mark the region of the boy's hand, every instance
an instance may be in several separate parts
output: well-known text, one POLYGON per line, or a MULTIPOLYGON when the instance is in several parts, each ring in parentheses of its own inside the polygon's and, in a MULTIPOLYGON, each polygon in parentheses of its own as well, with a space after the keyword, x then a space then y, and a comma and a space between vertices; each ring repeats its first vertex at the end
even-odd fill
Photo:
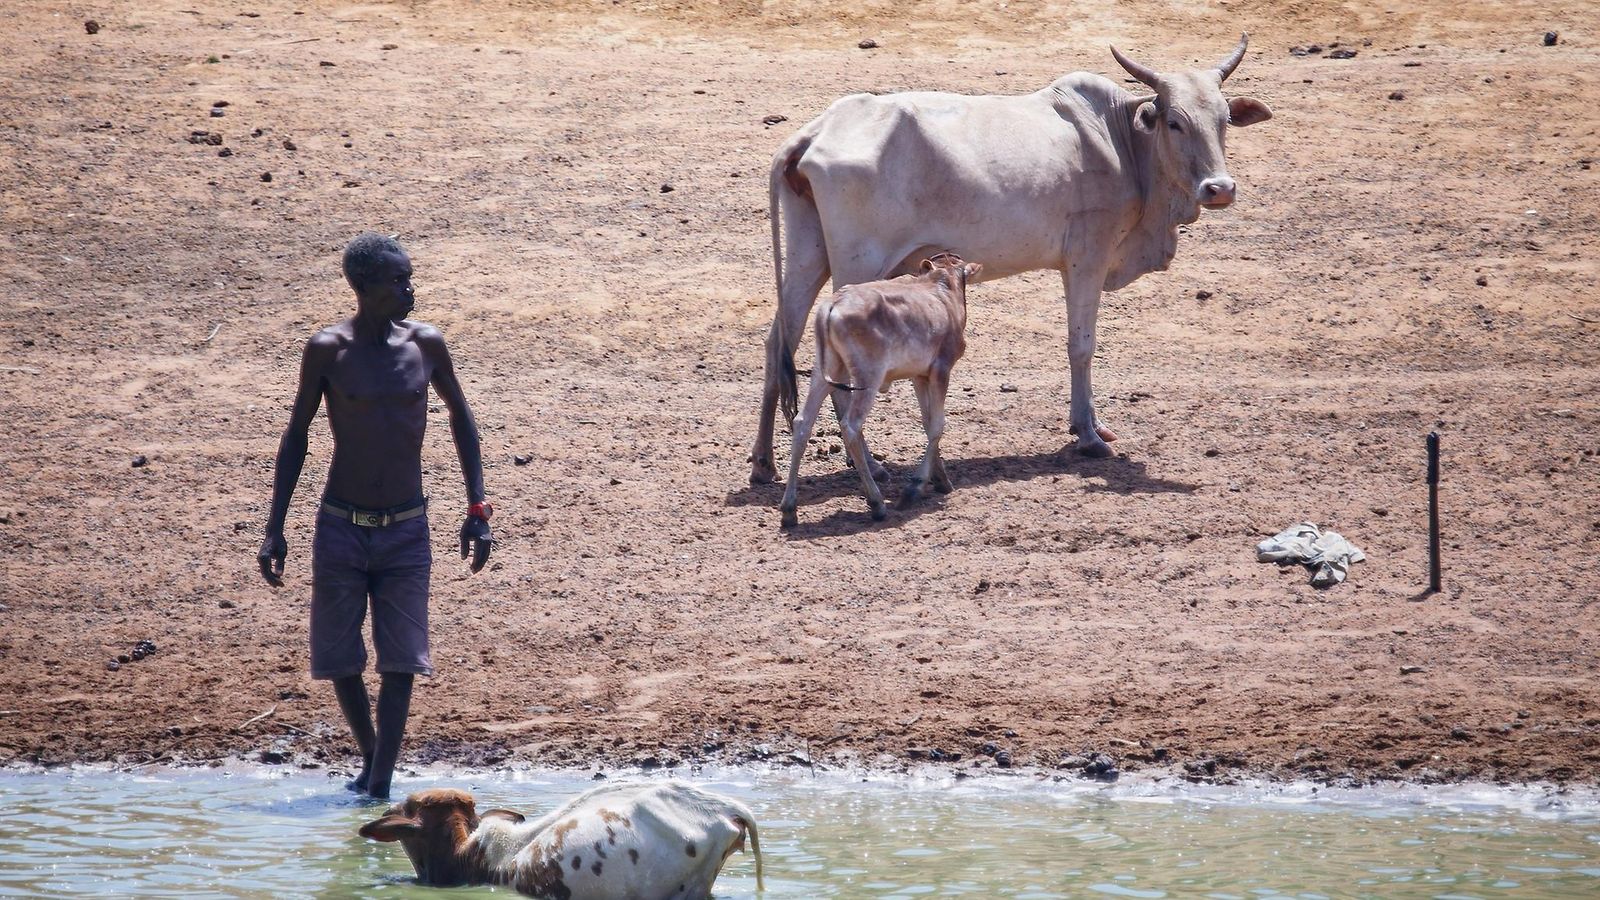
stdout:
POLYGON ((281 531, 272 531, 267 534, 258 553, 258 561, 262 577, 273 587, 281 587, 283 583, 282 578, 285 568, 285 562, 288 550, 287 543, 281 531))
POLYGON ((492 543, 489 524, 486 520, 468 514, 462 526, 460 536, 460 553, 463 560, 471 556, 470 571, 477 574, 484 566, 490 555, 492 543))

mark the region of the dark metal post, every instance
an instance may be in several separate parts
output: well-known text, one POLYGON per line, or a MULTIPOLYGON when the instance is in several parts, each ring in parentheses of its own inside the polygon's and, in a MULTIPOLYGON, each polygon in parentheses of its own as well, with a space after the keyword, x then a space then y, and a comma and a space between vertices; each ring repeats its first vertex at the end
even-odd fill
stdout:
POLYGON ((1435 431, 1428 433, 1426 442, 1428 458, 1427 481, 1429 488, 1430 571, 1430 592, 1440 592, 1442 588, 1441 543, 1438 501, 1438 486, 1440 478, 1440 443, 1439 434, 1435 431))

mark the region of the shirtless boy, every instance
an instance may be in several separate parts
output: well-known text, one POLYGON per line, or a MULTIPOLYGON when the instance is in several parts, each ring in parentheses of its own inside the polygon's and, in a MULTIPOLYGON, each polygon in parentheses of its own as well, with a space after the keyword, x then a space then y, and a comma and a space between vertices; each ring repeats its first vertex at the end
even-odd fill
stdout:
POLYGON ((258 559, 262 576, 274 587, 281 587, 288 547, 283 530, 289 504, 305 460, 309 428, 324 395, 335 445, 312 545, 313 586, 310 615, 311 675, 331 682, 363 758, 363 768, 350 789, 387 799, 408 715, 414 674, 433 674, 428 638, 428 602, 431 556, 421 465, 430 383, 446 406, 465 483, 468 510, 460 532, 460 552, 475 574, 485 565, 492 547, 482 474, 479 436, 440 331, 406 318, 415 306, 410 259, 396 241, 370 232, 355 237, 344 250, 343 273, 357 297, 356 316, 319 332, 306 343, 290 421, 278 449, 271 509, 258 559), (363 676, 367 658, 361 627, 370 599, 380 687, 375 728, 363 676))

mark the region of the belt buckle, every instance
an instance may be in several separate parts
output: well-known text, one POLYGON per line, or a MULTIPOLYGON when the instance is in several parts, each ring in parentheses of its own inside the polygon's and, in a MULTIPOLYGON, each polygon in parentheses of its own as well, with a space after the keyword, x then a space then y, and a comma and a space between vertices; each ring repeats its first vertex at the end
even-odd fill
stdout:
POLYGON ((386 525, 388 516, 384 514, 372 513, 357 511, 352 511, 351 517, 353 524, 363 527, 382 527, 386 525))

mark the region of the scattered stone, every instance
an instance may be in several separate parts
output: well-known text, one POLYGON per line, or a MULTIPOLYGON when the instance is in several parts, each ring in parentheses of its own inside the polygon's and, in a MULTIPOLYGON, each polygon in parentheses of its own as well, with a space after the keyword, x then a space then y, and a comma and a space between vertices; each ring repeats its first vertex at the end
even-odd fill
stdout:
POLYGON ((295 151, 298 149, 296 144, 292 140, 284 139, 282 143, 283 150, 291 151, 295 151))
POLYGON ((973 592, 975 596, 985 593, 990 589, 991 585, 990 581, 986 578, 981 578, 976 585, 973 592))
POLYGON ((607 776, 603 773, 605 772, 597 771, 591 776, 591 780, 598 781, 605 780, 607 776))
POLYGON ((1476 285, 1483 287, 1488 286, 1488 279, 1486 275, 1479 275, 1475 280, 1476 285))
POLYGON ((204 144, 214 146, 220 146, 223 142, 223 134, 202 130, 193 130, 188 138, 188 142, 194 144, 204 144))
POLYGON ((663 194, 674 192, 675 188, 670 184, 665 183, 660 186, 659 192, 663 194))
POLYGON ((218 151, 218 156, 224 158, 230 157, 234 154, 231 148, 224 147, 218 151))
POLYGON ((1003 393, 1015 393, 1019 391, 1019 387, 1013 383, 1001 383, 999 390, 1003 393))
POLYGON ((1395 90, 1388 95, 1388 99, 1392 101, 1403 101, 1406 97, 1403 91, 1395 90))
POLYGON ((1422 673, 1425 672, 1424 667, 1416 665, 1400 666, 1400 674, 1403 676, 1422 673))
POLYGON ((1220 455, 1220 451, 1216 448, 1210 448, 1203 452, 1205 456, 1209 458, 1214 458, 1220 455))
POLYGON ((868 38, 864 38, 858 44, 859 49, 873 49, 878 47, 879 45, 874 39, 868 38))
POLYGON ((622 484, 622 480, 616 477, 611 477, 609 480, 610 485, 615 486, 622 484))
POLYGON ((342 184, 342 188, 354 188, 360 186, 360 181, 351 179, 353 180, 345 180, 342 184))
POLYGON ((1200 301, 1204 301, 1209 299, 1213 296, 1213 292, 1204 289, 1196 290, 1195 299, 1200 301))
POLYGON ((1358 51, 1347 48, 1342 48, 1333 51, 1327 54, 1327 59, 1333 59, 1340 60, 1353 58, 1357 56, 1358 51))
MULTIPOLYGON (((100 24, 95 20, 88 20, 84 22, 85 31, 89 35, 96 35, 100 30, 100 24)), ((1547 44, 1555 43, 1553 40, 1549 40, 1547 34, 1547 44)))
POLYGON ((236 604, 232 601, 228 599, 223 599, 219 601, 219 608, 226 609, 230 609, 235 608, 236 604))
POLYGON ((1525 720, 1531 717, 1531 712, 1526 709, 1519 709, 1516 713, 1516 718, 1525 720))
POLYGON ((116 661, 120 664, 127 664, 133 661, 132 655, 126 654, 120 654, 116 657, 116 661))
POLYGON ((213 102, 212 107, 215 108, 224 108, 231 105, 230 101, 224 100, 218 100, 213 102))
POLYGON ((1089 764, 1085 769, 1086 774, 1097 780, 1108 782, 1116 781, 1120 774, 1113 759, 1104 753, 1093 753, 1090 758, 1089 764))
POLYGON ((763 124, 770 126, 784 122, 788 120, 786 116, 779 114, 766 115, 762 120, 763 124))
POLYGON ((276 765, 282 764, 288 761, 288 754, 278 749, 269 748, 260 751, 258 758, 261 763, 276 765))
POLYGON ((220 118, 226 116, 226 110, 219 108, 212 108, 210 111, 210 116, 214 118, 220 118))
POLYGON ((1466 741, 1471 739, 1471 733, 1465 728, 1461 726, 1451 728, 1450 735, 1451 739, 1466 741))
POLYGON ((1295 56, 1317 56, 1323 53, 1324 49, 1321 45, 1315 44, 1304 46, 1295 46, 1290 49, 1290 53, 1295 56))
POLYGON ((273 178, 272 174, 269 172, 263 172, 260 176, 260 180, 265 183, 269 183, 272 182, 273 178))
POLYGON ((105 668, 110 671, 116 671, 120 669, 121 665, 116 659, 111 659, 105 664, 105 668))
POLYGON ((149 463, 147 457, 143 455, 137 455, 132 459, 131 464, 133 468, 140 468, 145 466, 149 463))
POLYGON ((388 51, 398 49, 398 45, 391 43, 387 43, 382 45, 380 49, 384 51, 388 51))
MULTIPOLYGON (((1547 31, 1543 37, 1543 46, 1554 46, 1558 43, 1559 37, 1558 33, 1554 31, 1547 31)), ((89 25, 95 24, 90 21, 89 25)), ((92 30, 90 33, 94 33, 92 30)))
POLYGON ((322 60, 318 62, 320 67, 335 67, 336 64, 333 61, 322 60))
POLYGON ((1001 768, 1011 768, 1013 765, 1013 760, 1011 754, 1005 750, 1000 750, 992 756, 996 765, 1001 768))
POLYGON ((1214 776, 1216 772, 1216 760, 1211 758, 1183 762, 1183 769, 1187 780, 1196 781, 1214 776))
POLYGON ((518 454, 513 457, 514 464, 518 466, 525 466, 531 462, 531 456, 522 454, 518 454))
POLYGON ((1080 770, 1088 767, 1091 761, 1086 757, 1074 754, 1065 756, 1060 759, 1057 764, 1057 768, 1072 770, 1080 770))

